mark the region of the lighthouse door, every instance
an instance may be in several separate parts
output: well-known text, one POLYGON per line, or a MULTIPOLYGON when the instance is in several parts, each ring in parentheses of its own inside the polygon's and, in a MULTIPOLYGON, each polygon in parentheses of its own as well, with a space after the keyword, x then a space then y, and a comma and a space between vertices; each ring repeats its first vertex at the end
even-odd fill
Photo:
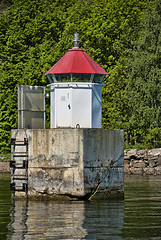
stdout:
POLYGON ((54 127, 71 127, 72 121, 72 96, 71 92, 72 93, 70 88, 57 88, 55 92, 56 96, 55 97, 56 102, 55 107, 56 108, 55 110, 56 126, 54 127))

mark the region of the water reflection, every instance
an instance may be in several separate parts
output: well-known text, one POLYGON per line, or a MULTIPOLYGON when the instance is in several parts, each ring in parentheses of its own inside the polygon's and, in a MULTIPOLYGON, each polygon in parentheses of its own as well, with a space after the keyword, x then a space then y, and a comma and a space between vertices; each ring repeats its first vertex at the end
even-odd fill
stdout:
POLYGON ((124 225, 122 235, 125 239, 139 239, 143 240, 143 239, 147 240, 148 239, 157 240, 161 239, 161 176, 125 176, 125 212, 124 225))
POLYGON ((113 239, 120 240, 124 239, 120 236, 123 227, 124 219, 124 201, 114 202, 69 202, 56 202, 50 201, 46 202, 42 201, 25 201, 16 200, 13 204, 11 212, 11 222, 9 227, 12 233, 12 234, 8 236, 7 240, 21 240, 28 239, 26 240, 47 239, 45 240, 54 239, 78 239, 92 239, 90 240, 99 239, 113 239))
POLYGON ((7 226, 11 220, 10 217, 10 206, 11 202, 10 187, 10 174, 2 174, 1 172, 0 177, 0 240, 5 240, 6 238, 7 233, 8 235, 8 230, 7 226))
POLYGON ((60 239, 72 240, 89 239, 95 239, 100 240, 105 239, 116 240, 120 240, 124 239, 129 240, 139 239, 152 240, 161 240, 161 176, 125 176, 125 200, 116 202, 113 201, 109 202, 105 201, 95 202, 56 202, 50 201, 46 202, 42 201, 23 201, 17 200, 11 204, 11 198, 9 189, 10 175, 0 174, 0 240, 19 240, 60 239))

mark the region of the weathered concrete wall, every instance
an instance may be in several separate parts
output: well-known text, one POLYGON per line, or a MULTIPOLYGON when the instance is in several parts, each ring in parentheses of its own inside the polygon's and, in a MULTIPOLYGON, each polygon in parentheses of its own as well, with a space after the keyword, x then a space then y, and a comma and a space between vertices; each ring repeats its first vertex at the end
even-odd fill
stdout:
POLYGON ((84 193, 83 172, 83 130, 77 130, 73 131, 73 129, 52 129, 48 130, 30 130, 29 149, 30 149, 29 156, 29 191, 32 192, 36 191, 40 193, 55 194, 68 194, 82 196, 84 193))
POLYGON ((85 193, 90 192, 92 188, 94 188, 101 182, 99 189, 99 193, 103 192, 103 195, 109 197, 111 192, 120 193, 124 191, 124 136, 123 131, 119 130, 108 130, 100 129, 99 131, 96 129, 89 129, 84 131, 84 172, 84 179, 85 193))
MULTIPOLYGON (((87 129, 58 129, 42 129, 12 130, 12 137, 20 140, 27 136, 28 140, 28 153, 29 157, 28 178, 28 192, 29 196, 48 195, 65 195, 77 197, 83 197, 91 193, 98 188, 98 193, 103 193, 109 197, 112 190, 123 196, 124 186, 124 142, 123 131, 119 130, 87 129)), ((21 194, 19 191, 18 195, 21 194)))

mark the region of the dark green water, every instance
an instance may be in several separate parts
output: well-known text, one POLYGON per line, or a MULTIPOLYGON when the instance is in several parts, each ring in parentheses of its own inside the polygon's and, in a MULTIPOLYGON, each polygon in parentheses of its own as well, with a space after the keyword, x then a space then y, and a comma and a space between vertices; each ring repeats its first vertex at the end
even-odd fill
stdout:
POLYGON ((10 191, 10 175, 8 174, 0 174, 0 240, 5 240, 8 232, 9 232, 8 228, 8 224, 9 224, 11 220, 10 215, 11 198, 10 191))
POLYGON ((100 240, 105 239, 118 240, 127 239, 148 239, 157 240, 161 239, 161 176, 143 176, 129 176, 125 177, 125 199, 124 201, 76 202, 61 202, 61 203, 50 201, 16 201, 11 203, 9 191, 9 184, 10 180, 8 175, 0 174, 0 239, 5 240, 36 240, 43 239, 47 240, 54 239, 61 239, 72 240, 89 239, 93 240, 96 239, 100 240))

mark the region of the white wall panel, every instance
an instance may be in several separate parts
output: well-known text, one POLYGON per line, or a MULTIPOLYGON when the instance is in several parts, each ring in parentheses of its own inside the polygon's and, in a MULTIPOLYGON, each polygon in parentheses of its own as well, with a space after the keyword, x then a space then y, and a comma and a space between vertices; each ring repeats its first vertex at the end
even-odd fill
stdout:
POLYGON ((74 128, 79 125, 80 128, 101 128, 102 112, 102 85, 93 83, 79 83, 70 82, 66 83, 53 83, 51 87, 51 128, 66 127, 70 127, 74 128))

